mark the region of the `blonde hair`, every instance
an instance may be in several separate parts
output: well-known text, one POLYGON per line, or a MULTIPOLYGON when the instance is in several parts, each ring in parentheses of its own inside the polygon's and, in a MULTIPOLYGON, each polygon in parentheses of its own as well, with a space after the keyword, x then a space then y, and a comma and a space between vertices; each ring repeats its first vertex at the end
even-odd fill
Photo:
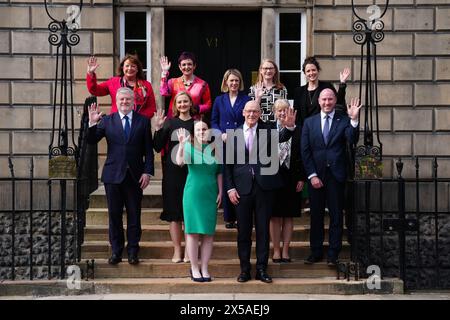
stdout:
POLYGON ((272 111, 275 112, 277 109, 282 108, 289 108, 290 106, 289 101, 286 99, 277 99, 273 105, 272 107, 272 111))
POLYGON ((223 92, 225 93, 229 91, 229 89, 226 83, 230 75, 233 75, 239 78, 240 82, 239 89, 239 91, 243 91, 244 89, 243 79, 242 75, 240 71, 236 69, 228 69, 224 74, 221 86, 221 92, 223 92))
POLYGON ((269 59, 263 59, 259 67, 259 71, 258 76, 257 83, 262 83, 263 81, 263 77, 261 73, 261 70, 264 63, 270 63, 274 66, 275 70, 275 73, 273 77, 273 81, 276 89, 283 89, 284 87, 284 85, 280 82, 279 77, 279 69, 277 65, 273 60, 269 59))
POLYGON ((176 104, 178 97, 182 96, 183 95, 187 96, 191 104, 190 109, 190 113, 192 116, 195 112, 194 106, 192 98, 188 93, 184 91, 179 91, 174 98, 174 102, 173 104, 172 111, 173 117, 178 117, 180 113, 178 109, 177 108, 176 104))

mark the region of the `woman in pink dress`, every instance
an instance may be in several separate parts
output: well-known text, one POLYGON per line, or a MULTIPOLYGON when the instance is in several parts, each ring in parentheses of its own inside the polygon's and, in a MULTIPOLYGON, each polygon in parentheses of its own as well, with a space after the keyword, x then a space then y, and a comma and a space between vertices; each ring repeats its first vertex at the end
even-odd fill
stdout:
POLYGON ((88 60, 86 82, 88 91, 93 95, 98 96, 104 96, 109 94, 111 97, 111 108, 110 113, 117 112, 116 97, 117 90, 122 87, 128 87, 133 90, 135 103, 134 110, 138 113, 145 116, 150 119, 152 118, 156 110, 156 105, 154 93, 151 84, 145 78, 142 65, 137 56, 131 55, 126 55, 122 60, 119 66, 118 76, 113 77, 106 81, 101 83, 97 83, 97 79, 95 71, 99 66, 96 56, 91 56, 88 60))
POLYGON ((210 112, 212 104, 209 86, 205 81, 194 75, 197 64, 196 58, 194 54, 189 52, 183 52, 178 59, 178 67, 182 73, 182 77, 168 79, 171 63, 166 56, 161 57, 160 62, 162 70, 160 88, 160 95, 171 98, 167 115, 168 119, 173 117, 172 107, 173 109, 174 98, 178 92, 183 91, 187 92, 192 98, 196 112, 194 116, 195 119, 199 119, 201 114, 206 114, 210 112))

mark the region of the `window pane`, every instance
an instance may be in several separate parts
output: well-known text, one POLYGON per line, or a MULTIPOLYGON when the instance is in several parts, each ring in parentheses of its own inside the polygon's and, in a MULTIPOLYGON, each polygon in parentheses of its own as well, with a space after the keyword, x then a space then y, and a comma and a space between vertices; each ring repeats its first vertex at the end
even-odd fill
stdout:
POLYGON ((138 42, 126 41, 125 44, 125 55, 128 54, 132 54, 137 55, 139 59, 143 65, 143 69, 147 69, 147 62, 146 57, 147 59, 146 50, 146 42, 138 42))
POLYGON ((280 13, 280 40, 301 40, 301 34, 300 30, 301 26, 301 13, 280 13))
POLYGON ((125 39, 142 39, 140 40, 146 39, 146 12, 125 12, 125 39))
POLYGON ((300 56, 301 52, 300 47, 300 43, 281 43, 279 44, 280 48, 280 69, 283 70, 300 70, 300 56))
POLYGON ((300 86, 301 80, 301 73, 297 72, 293 73, 286 73, 282 72, 281 74, 280 72, 280 79, 287 89, 288 93, 288 97, 289 99, 293 99, 294 91, 294 89, 300 86))

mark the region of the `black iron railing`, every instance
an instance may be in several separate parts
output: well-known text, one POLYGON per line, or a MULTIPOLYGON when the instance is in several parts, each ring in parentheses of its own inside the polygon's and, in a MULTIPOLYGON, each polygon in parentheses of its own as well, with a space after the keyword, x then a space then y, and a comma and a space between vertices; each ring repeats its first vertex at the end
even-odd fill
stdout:
POLYGON ((88 145, 86 139, 88 124, 87 106, 96 101, 96 97, 88 97, 86 101, 81 119, 78 142, 80 154, 77 166, 77 177, 73 179, 64 179, 65 187, 69 192, 64 194, 66 201, 61 201, 61 179, 34 178, 34 158, 30 157, 29 177, 16 177, 13 157, 9 158, 10 177, 0 179, 3 196, 8 194, 9 200, 4 196, 0 216, 5 223, 1 230, 0 235, 4 241, 0 250, 0 279, 23 279, 64 278, 66 274, 66 265, 79 263, 81 259, 81 249, 84 239, 85 216, 89 203, 89 194, 98 187, 97 145, 88 145))
POLYGON ((381 277, 399 277, 404 281, 405 289, 450 289, 450 194, 450 178, 438 174, 439 161, 449 161, 443 157, 422 156, 410 158, 401 158, 396 163, 396 178, 365 179, 355 180, 355 206, 352 220, 352 249, 351 253, 352 261, 360 263, 362 271, 371 266, 378 266, 381 271, 381 277), (403 162, 408 159, 409 167, 403 162))

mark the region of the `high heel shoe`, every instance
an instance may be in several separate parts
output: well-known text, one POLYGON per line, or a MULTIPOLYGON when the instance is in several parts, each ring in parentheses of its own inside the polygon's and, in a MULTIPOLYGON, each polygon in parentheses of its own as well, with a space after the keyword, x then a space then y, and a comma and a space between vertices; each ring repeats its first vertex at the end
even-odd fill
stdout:
POLYGON ((189 268, 190 277, 192 281, 197 282, 204 282, 204 278, 203 277, 199 277, 197 278, 193 277, 192 272, 191 268, 190 270, 189 268))
POLYGON ((204 282, 211 282, 212 281, 211 276, 207 277, 203 277, 202 273, 201 273, 203 281, 204 282))

